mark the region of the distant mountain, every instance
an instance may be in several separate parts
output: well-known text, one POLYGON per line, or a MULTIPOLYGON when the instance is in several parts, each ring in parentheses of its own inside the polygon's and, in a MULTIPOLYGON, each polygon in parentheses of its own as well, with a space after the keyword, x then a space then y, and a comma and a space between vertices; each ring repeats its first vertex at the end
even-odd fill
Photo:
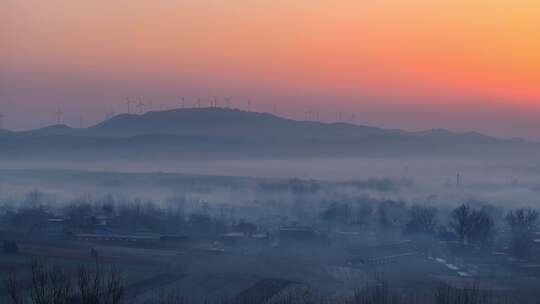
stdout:
POLYGON ((386 133, 390 131, 381 129, 341 123, 337 124, 325 124, 317 122, 302 122, 283 118, 265 113, 248 112, 239 110, 219 108, 194 108, 155 112, 150 112, 141 116, 124 114, 112 118, 86 130, 86 134, 101 137, 121 137, 152 134, 188 135, 221 136, 227 136, 249 138, 260 138, 261 136, 277 138, 282 138, 284 134, 300 136, 312 136, 313 131, 322 132, 316 136, 361 136, 386 133))
POLYGON ((408 156, 472 156, 539 155, 540 148, 538 144, 520 140, 506 140, 475 133, 455 133, 440 128, 421 132, 410 132, 377 128, 346 123, 326 123, 286 119, 270 114, 220 108, 191 108, 147 113, 143 115, 121 114, 89 128, 75 129, 61 124, 24 132, 0 132, 0 158, 73 159, 160 158, 226 158, 259 157, 263 158, 310 157, 385 157, 408 156))
POLYGON ((66 125, 60 124, 49 126, 35 130, 25 132, 21 132, 21 133, 32 136, 33 135, 45 136, 56 135, 65 135, 74 134, 75 130, 72 128, 66 125))

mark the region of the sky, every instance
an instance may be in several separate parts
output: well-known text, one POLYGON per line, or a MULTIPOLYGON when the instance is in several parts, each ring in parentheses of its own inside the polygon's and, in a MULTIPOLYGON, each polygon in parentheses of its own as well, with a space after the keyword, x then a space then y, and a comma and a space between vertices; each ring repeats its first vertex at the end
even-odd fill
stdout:
POLYGON ((214 95, 223 107, 225 98, 230 98, 232 107, 246 109, 249 99, 253 110, 269 112, 296 119, 309 119, 308 111, 319 112, 319 119, 325 121, 342 120, 361 124, 410 130, 445 128, 456 131, 476 131, 496 136, 540 139, 540 3, 536 0, 264 0, 95 0, 1 0, 0 5, 0 110, 4 127, 17 130, 35 128, 55 123, 57 106, 63 110, 62 122, 75 127, 95 124, 113 113, 127 112, 126 98, 142 98, 147 107, 143 110, 178 107, 182 96, 189 107, 200 97, 205 105, 214 95))

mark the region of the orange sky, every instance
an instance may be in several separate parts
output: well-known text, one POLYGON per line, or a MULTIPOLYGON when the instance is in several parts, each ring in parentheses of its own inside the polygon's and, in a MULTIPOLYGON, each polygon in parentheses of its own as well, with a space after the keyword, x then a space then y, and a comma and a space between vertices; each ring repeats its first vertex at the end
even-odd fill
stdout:
MULTIPOLYGON (((454 0, 175 0, 126 0, 104 1, 60 0, 4 0, 0 5, 0 74, 1 80, 0 111, 11 110, 17 116, 25 105, 36 105, 36 114, 58 103, 73 111, 93 111, 95 118, 105 107, 118 107, 118 101, 131 94, 142 94, 164 104, 171 104, 176 96, 230 96, 241 98, 253 97, 259 101, 261 109, 269 109, 274 102, 290 116, 302 116, 302 109, 311 107, 326 111, 358 111, 359 123, 415 129, 438 127, 475 129, 497 135, 537 137, 535 118, 540 112, 540 2, 531 0, 484 0, 476 1, 454 0), (446 119, 435 121, 431 115, 447 115, 446 119), (400 118, 391 110, 407 111, 400 118), (486 115, 493 116, 489 120, 473 118, 486 115), (521 127, 512 127, 514 120, 520 120, 521 127)), ((14 128, 26 127, 22 122, 14 128)))

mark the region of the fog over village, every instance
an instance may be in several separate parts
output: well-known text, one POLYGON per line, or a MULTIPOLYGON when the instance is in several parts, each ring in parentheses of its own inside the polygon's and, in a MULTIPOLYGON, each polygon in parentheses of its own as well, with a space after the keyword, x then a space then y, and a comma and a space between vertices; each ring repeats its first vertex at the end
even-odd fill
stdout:
POLYGON ((193 0, 152 3, 139 0, 94 3, 62 0, 17 2, 9 0, 0 7, 0 303, 25 304, 226 304, 540 304, 540 159, 537 51, 538 5, 525 3, 481 5, 460 0, 435 2, 394 0, 379 3, 346 1, 227 1, 193 0))

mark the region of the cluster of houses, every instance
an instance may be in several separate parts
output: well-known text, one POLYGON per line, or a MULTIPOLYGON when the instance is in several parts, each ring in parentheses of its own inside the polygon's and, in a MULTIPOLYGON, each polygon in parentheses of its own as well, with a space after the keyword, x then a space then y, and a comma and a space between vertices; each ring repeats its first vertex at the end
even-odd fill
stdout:
MULTIPOLYGON (((331 234, 323 233, 309 226, 295 225, 285 225, 272 230, 261 231, 256 225, 241 221, 234 225, 225 226, 205 235, 187 230, 179 234, 164 234, 153 231, 137 231, 131 232, 124 229, 117 229, 116 218, 112 216, 99 215, 90 217, 84 221, 84 225, 74 223, 68 218, 52 217, 38 223, 30 235, 42 237, 46 236, 67 241, 113 243, 120 245, 158 247, 183 245, 187 243, 195 243, 199 241, 212 241, 215 248, 220 249, 255 245, 276 247, 283 246, 291 246, 295 244, 318 243, 329 240, 361 246, 371 242, 372 238, 366 232, 352 231, 336 231, 331 234)), ((439 259, 454 267, 466 276, 480 275, 487 276, 509 276, 517 273, 527 275, 540 277, 540 262, 518 260, 513 258, 504 250, 496 250, 488 257, 484 256, 480 258, 465 254, 461 251, 468 250, 458 242, 455 235, 449 232, 437 235, 434 244, 438 250, 431 248, 425 252, 412 247, 408 242, 406 246, 401 244, 398 251, 392 249, 395 253, 384 256, 375 255, 360 257, 354 263, 385 264, 415 254, 420 254, 433 259, 439 259)), ((5 222, 0 222, 0 236, 3 243, 3 251, 9 253, 16 253, 18 248, 15 240, 22 239, 29 236, 14 230, 5 222)), ((540 231, 535 233, 534 244, 535 256, 540 256, 540 231)), ((205 225, 202 221, 199 225, 205 225)))

